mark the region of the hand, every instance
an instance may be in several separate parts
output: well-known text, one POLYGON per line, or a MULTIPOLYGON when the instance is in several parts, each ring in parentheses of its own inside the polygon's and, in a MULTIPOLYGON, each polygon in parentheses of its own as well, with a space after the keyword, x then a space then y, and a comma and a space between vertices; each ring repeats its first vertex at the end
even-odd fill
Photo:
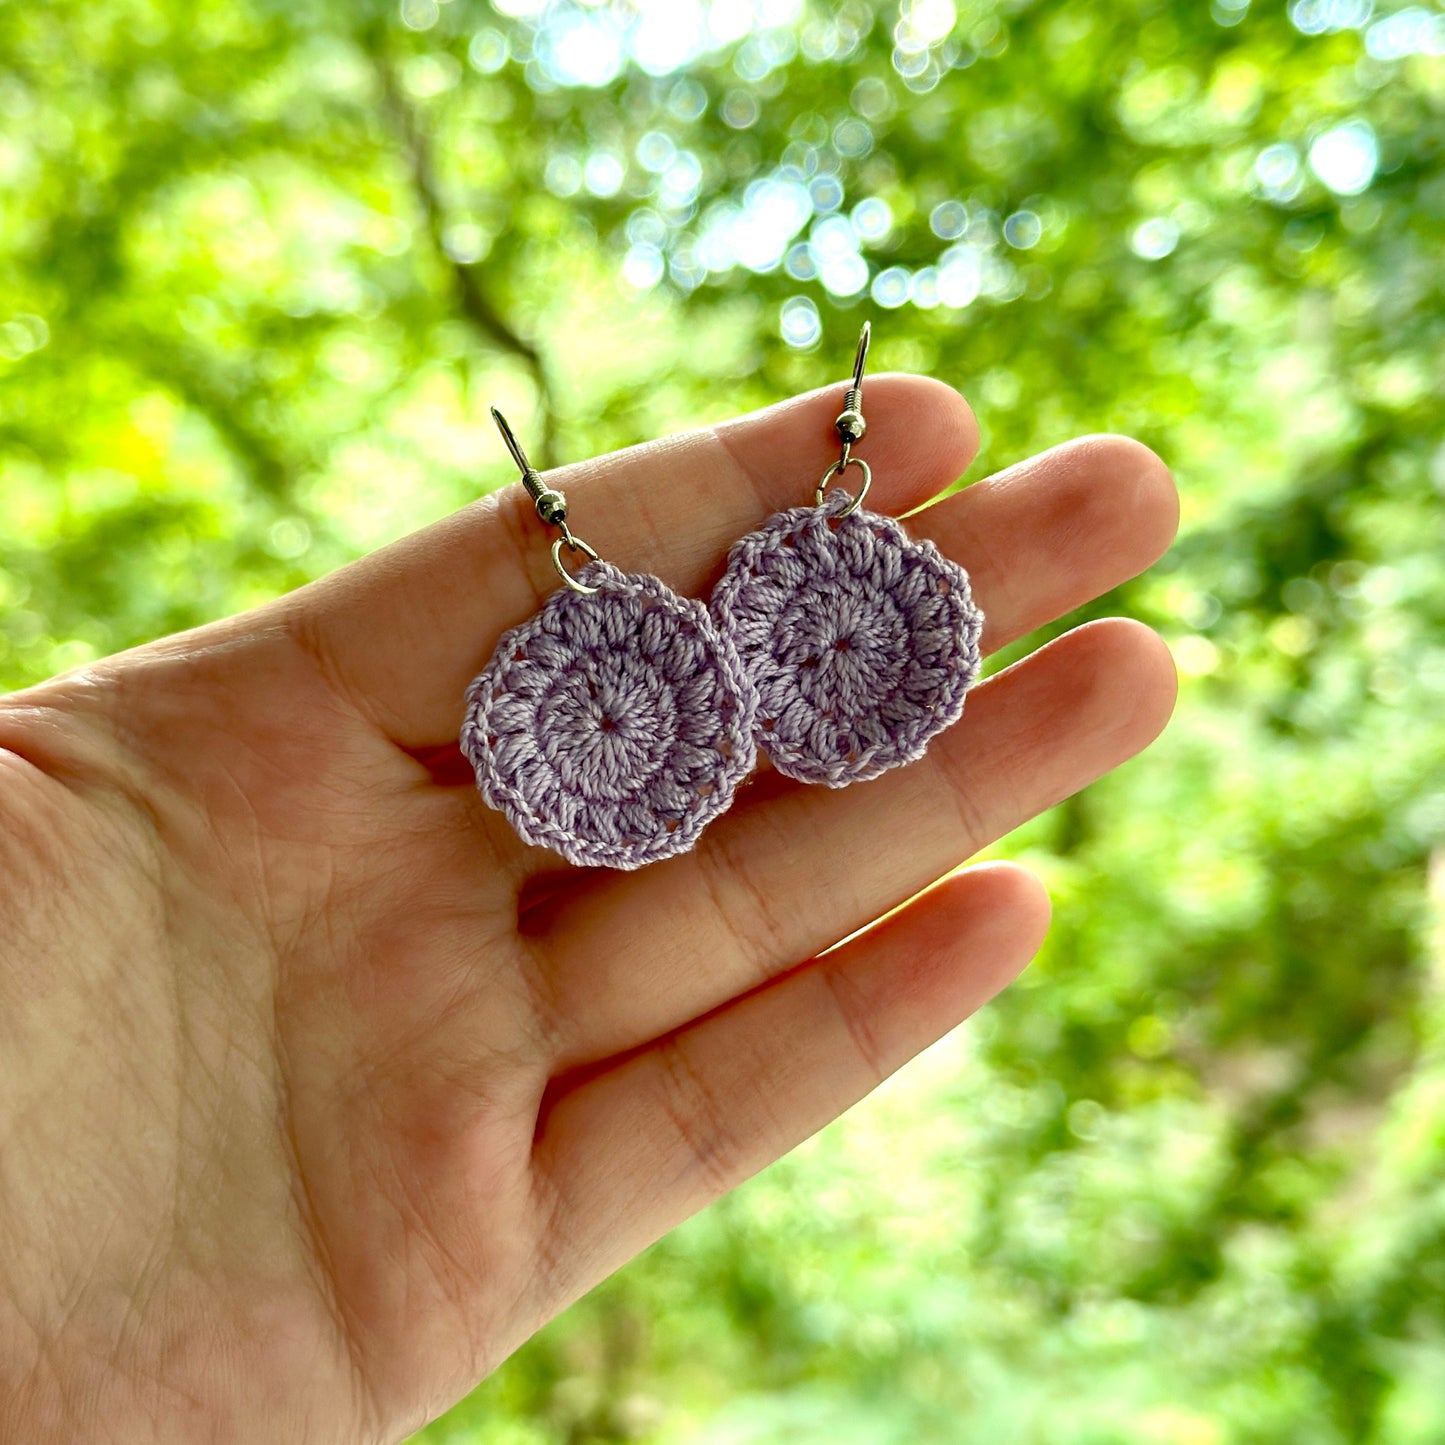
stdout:
MULTIPOLYGON (((1118 619, 1081 626, 975 689, 960 722, 917 764, 841 792, 759 777, 689 854, 630 874, 579 871, 521 843, 480 800, 455 743, 465 688, 499 637, 556 586, 543 530, 516 486, 260 610, 111 658, 0 701, 0 1441, 394 1441, 455 1401, 549 1318, 648 1243, 827 1123, 1012 979, 1042 941, 1048 902, 1031 875, 1002 863, 960 872, 820 960, 818 953, 905 902, 973 853, 1147 745, 1172 708, 1174 676, 1165 646, 1145 627, 1118 619)), ((1166 548, 1176 523, 1175 491, 1160 461, 1136 442, 1099 436, 1060 447, 939 503, 909 523, 969 569, 993 650, 1136 574, 1166 548)), ((806 500, 826 463, 836 387, 727 424, 573 466, 560 473, 580 532, 611 561, 704 596, 730 543, 775 510, 806 500)), ((895 375, 869 381, 870 507, 897 514, 921 504, 958 476, 976 444, 967 406, 943 384, 895 375)))

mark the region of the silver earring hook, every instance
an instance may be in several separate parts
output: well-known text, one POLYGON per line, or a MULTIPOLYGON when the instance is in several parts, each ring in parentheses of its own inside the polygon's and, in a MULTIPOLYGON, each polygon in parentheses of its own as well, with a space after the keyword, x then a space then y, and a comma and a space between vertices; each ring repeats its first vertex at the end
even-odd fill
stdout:
POLYGON ((601 561, 598 553, 587 543, 572 533, 567 520, 567 503, 564 494, 547 486, 530 462, 504 416, 494 405, 490 410, 508 451, 521 473, 521 481, 541 520, 548 525, 558 527, 562 534, 552 545, 551 553, 554 569, 569 588, 583 595, 594 595, 599 589, 579 582, 563 565, 560 551, 564 545, 571 551, 580 552, 591 561, 601 561))
POLYGON ((496 406, 491 406, 490 413, 502 436, 505 445, 514 461, 525 476, 537 476, 506 419, 496 406))
POLYGON ((862 327, 858 344, 855 355, 854 372, 854 389, 861 393, 862 383, 866 361, 871 339, 871 322, 865 320, 862 327))
POLYGON ((849 515, 861 505, 871 484, 871 472, 864 460, 851 456, 852 446, 863 439, 867 429, 862 410, 862 384, 871 337, 871 322, 864 321, 855 355, 852 384, 845 394, 843 410, 834 422, 841 442, 841 456, 824 474, 815 492, 815 501, 820 506, 823 502, 827 484, 835 475, 839 475, 851 464, 860 467, 863 479, 860 489, 847 508, 838 515, 840 519, 849 515))

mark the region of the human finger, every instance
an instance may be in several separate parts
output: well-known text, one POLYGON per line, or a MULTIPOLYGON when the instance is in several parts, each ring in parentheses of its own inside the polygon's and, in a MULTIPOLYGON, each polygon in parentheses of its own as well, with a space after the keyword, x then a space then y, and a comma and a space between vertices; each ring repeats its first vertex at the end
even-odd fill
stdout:
POLYGON ((870 931, 591 1076, 562 1081, 545 1101, 533 1160, 563 1276, 547 1281, 564 1298, 579 1294, 683 1219, 758 1171, 843 1112, 928 1044, 958 1024, 1016 976, 1037 950, 1048 925, 1048 900, 1038 880, 1014 865, 990 863, 954 876, 870 931))
POLYGON ((1178 492, 1169 469, 1152 450, 1128 436, 1097 433, 1062 443, 938 501, 908 518, 909 530, 932 541, 964 566, 985 617, 982 647, 987 655, 1108 592, 1152 565, 1171 545, 1180 519, 1178 492))
MULTIPOLYGON (((455 739, 467 683, 480 670, 501 632, 528 617, 559 584, 550 559, 551 535, 520 486, 512 485, 287 597, 282 607, 294 630, 350 699, 401 745, 416 750, 455 739)), ((569 525, 603 556, 625 570, 653 573, 683 595, 703 591, 731 543, 780 508, 806 503, 837 448, 831 423, 841 399, 835 386, 801 395, 736 420, 662 439, 548 472, 544 480, 569 496, 569 525)), ((905 512, 940 492, 962 473, 976 450, 977 432, 971 409, 953 388, 927 377, 884 374, 868 381, 869 444, 876 478, 869 502, 891 512, 905 512)))
POLYGON ((869 923, 975 853, 1140 751, 1164 726, 1175 698, 1174 670, 1166 647, 1147 627, 1122 619, 1107 619, 1069 632, 973 691, 962 723, 936 740, 924 759, 841 792, 772 778, 713 825, 693 852, 561 901, 539 956, 557 1060, 568 1064, 609 1056, 681 1025, 869 923))

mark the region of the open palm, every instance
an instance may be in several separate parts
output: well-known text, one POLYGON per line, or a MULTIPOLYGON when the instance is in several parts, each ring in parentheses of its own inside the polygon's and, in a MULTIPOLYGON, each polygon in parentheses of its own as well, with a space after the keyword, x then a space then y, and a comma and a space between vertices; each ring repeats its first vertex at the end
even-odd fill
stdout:
MULTIPOLYGON (((1030 876, 1007 864, 962 871, 839 948, 817 956, 925 889, 974 852, 1147 745, 1170 713, 1174 675, 1162 643, 1144 627, 1118 619, 1081 626, 975 689, 963 718, 916 764, 839 793, 760 775, 690 853, 629 874, 576 870, 520 841, 479 799, 455 743, 465 688, 501 634, 555 586, 542 527, 515 487, 258 611, 135 650, 0 702, 0 1440, 395 1440, 453 1402, 547 1319, 670 1227, 829 1121, 1015 976, 1041 942, 1048 903, 1030 876)), ((1139 444, 1103 436, 1070 443, 935 505, 909 523, 969 569, 994 650, 1139 572, 1169 544, 1177 512, 1168 472, 1139 444)), ((805 502, 827 462, 836 387, 740 420, 565 469, 574 525, 611 562, 705 596, 729 544, 777 509, 805 502)), ((967 465, 976 435, 966 405, 941 383, 894 375, 869 382, 870 506, 898 515, 938 494, 967 465)))

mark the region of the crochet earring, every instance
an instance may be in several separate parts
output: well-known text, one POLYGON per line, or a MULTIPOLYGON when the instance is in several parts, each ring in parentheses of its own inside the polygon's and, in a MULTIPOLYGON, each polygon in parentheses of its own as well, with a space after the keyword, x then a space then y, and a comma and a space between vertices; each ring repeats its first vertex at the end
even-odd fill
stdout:
POLYGON ((853 379, 835 424, 843 449, 816 486, 814 504, 776 514, 733 546, 710 606, 721 630, 735 645, 759 692, 757 741, 777 770, 800 781, 842 787, 919 758, 934 735, 958 720, 980 667, 981 612, 973 601, 967 573, 929 542, 912 540, 896 520, 861 508, 871 484, 871 469, 851 449, 865 436, 861 386, 872 329, 865 321, 857 348, 853 379), (827 484, 851 465, 861 472, 857 495, 827 484))
POLYGON ((524 842, 550 848, 575 865, 631 869, 690 849, 707 823, 724 811, 753 762, 756 693, 731 641, 719 633, 703 603, 677 596, 655 577, 619 571, 569 529, 565 496, 546 485, 530 464, 500 412, 491 412, 542 521, 561 530, 551 548, 553 566, 564 583, 533 616, 502 635, 491 658, 468 689, 460 742, 486 804, 503 812, 524 842), (562 562, 562 547, 587 559, 575 575, 562 562))

